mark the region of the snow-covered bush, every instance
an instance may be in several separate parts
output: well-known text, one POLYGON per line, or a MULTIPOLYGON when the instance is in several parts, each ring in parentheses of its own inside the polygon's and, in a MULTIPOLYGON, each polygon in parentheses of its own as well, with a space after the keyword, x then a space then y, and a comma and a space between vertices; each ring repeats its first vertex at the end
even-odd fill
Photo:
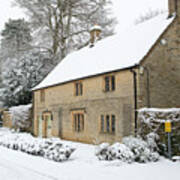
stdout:
POLYGON ((96 147, 96 151, 95 153, 99 160, 116 160, 116 159, 120 160, 124 162, 130 163, 134 161, 134 155, 128 147, 123 144, 117 143, 114 144, 110 146, 109 143, 104 143, 100 144, 100 145, 96 147))
POLYGON ((1 136, 0 141, 0 145, 14 150, 17 150, 33 155, 41 156, 51 160, 56 161, 58 162, 67 160, 71 155, 74 152, 75 148, 67 145, 63 144, 59 139, 55 138, 44 139, 40 138, 35 138, 29 134, 25 133, 9 133, 9 134, 2 136, 4 135, 1 136))
POLYGON ((132 163, 134 160, 134 155, 131 151, 126 145, 120 143, 117 143, 113 144, 113 145, 109 147, 109 150, 113 158, 114 159, 118 159, 124 162, 132 163))
POLYGON ((159 157, 159 155, 156 151, 155 152, 152 148, 148 143, 140 138, 136 138, 131 136, 129 137, 127 137, 123 138, 123 143, 133 152, 135 157, 135 161, 138 162, 144 163, 150 161, 158 161, 159 157))
POLYGON ((9 111, 12 117, 12 121, 13 127, 16 127, 14 128, 22 130, 24 129, 28 129, 30 127, 31 123, 30 117, 31 113, 30 108, 31 110, 32 105, 30 104, 28 105, 24 105, 16 106, 9 108, 9 111))
POLYGON ((131 163, 135 161, 138 162, 142 163, 151 162, 149 161, 155 162, 159 160, 159 155, 157 151, 157 146, 154 140, 155 136, 157 138, 154 134, 149 134, 147 137, 147 142, 143 140, 140 138, 130 137, 132 136, 123 138, 123 142, 121 143, 116 143, 112 145, 110 145, 107 143, 103 143, 96 147, 96 151, 95 154, 98 158, 100 160, 119 160, 123 162, 131 163))
POLYGON ((108 149, 109 149, 110 144, 108 143, 104 143, 100 144, 100 145, 96 147, 95 154, 98 158, 100 160, 108 160, 112 157, 110 157, 108 149))

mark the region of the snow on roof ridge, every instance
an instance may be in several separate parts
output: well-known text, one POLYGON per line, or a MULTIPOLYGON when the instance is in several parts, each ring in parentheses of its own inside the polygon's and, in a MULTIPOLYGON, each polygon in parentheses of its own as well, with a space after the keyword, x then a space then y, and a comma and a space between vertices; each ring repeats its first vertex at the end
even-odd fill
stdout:
POLYGON ((118 33, 117 34, 100 41, 92 48, 86 47, 78 51, 71 53, 58 64, 41 83, 31 90, 36 90, 63 83, 95 75, 105 73, 130 67, 139 64, 140 62, 147 54, 152 47, 157 41, 162 34, 172 22, 174 20, 175 16, 171 18, 167 19, 166 14, 162 14, 158 16, 151 19, 146 22, 141 23, 131 28, 123 33, 123 35, 118 33))
POLYGON ((90 31, 97 30, 102 30, 102 27, 96 24, 97 25, 92 26, 90 29, 90 31))

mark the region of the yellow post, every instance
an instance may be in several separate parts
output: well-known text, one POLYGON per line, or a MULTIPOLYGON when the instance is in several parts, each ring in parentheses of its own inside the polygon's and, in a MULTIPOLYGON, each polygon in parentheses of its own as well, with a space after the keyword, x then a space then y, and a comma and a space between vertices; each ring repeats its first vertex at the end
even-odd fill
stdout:
POLYGON ((171 133, 172 129, 171 126, 171 122, 170 121, 166 121, 165 124, 165 132, 167 133, 171 133))
POLYGON ((165 132, 167 133, 168 137, 168 154, 170 160, 171 158, 172 153, 171 148, 171 133, 172 129, 171 126, 171 122, 170 121, 166 121, 165 124, 165 132))

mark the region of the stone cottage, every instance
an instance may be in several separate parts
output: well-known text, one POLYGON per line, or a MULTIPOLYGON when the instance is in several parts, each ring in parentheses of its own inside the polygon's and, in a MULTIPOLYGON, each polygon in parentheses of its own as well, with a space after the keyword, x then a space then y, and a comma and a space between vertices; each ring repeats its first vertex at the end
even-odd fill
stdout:
POLYGON ((152 19, 131 28, 123 34, 117 34, 104 40, 97 41, 102 29, 97 25, 91 29, 91 45, 69 55, 37 86, 33 89, 34 99, 34 119, 33 123, 34 129, 34 134, 37 136, 47 137, 56 136, 64 139, 96 144, 105 141, 111 142, 116 141, 121 141, 122 137, 128 135, 136 133, 138 126, 136 110, 142 107, 157 107, 161 108, 176 107, 180 107, 180 2, 176 0, 169 0, 169 13, 160 15, 152 19))

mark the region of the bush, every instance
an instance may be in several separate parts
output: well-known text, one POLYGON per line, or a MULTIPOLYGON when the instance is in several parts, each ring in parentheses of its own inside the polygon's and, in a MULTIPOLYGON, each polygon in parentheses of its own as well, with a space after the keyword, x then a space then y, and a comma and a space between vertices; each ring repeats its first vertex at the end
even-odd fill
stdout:
POLYGON ((148 138, 147 136, 147 142, 143 140, 140 138, 131 137, 127 137, 123 138, 123 143, 116 143, 112 145, 110 145, 107 143, 103 143, 98 146, 97 145, 96 152, 97 153, 95 153, 99 160, 109 160, 107 161, 115 160, 119 160, 123 162, 131 163, 135 161, 138 162, 142 163, 151 162, 149 161, 155 162, 159 160, 159 155, 156 151, 157 147, 156 143, 154 141, 154 137, 156 137, 152 134, 149 134, 148 138))
POLYGON ((75 148, 65 145, 58 139, 56 138, 45 139, 37 138, 32 137, 30 134, 22 133, 16 134, 18 133, 12 133, 14 134, 10 134, 2 136, 1 135, 0 141, 0 145, 15 150, 17 150, 33 155, 41 156, 51 160, 57 161, 58 162, 67 160, 71 155, 74 152, 75 148))
POLYGON ((152 145, 148 143, 140 138, 130 137, 127 137, 123 138, 123 143, 134 153, 135 159, 136 162, 145 163, 149 161, 158 161, 159 159, 159 154, 153 150, 155 145, 154 144, 152 148, 151 146, 152 145))
POLYGON ((103 143, 96 148, 96 153, 95 153, 99 160, 114 160, 118 159, 124 162, 130 163, 133 162, 134 158, 134 155, 133 154, 128 147, 127 148, 124 144, 116 143, 110 146, 108 143, 103 143))

